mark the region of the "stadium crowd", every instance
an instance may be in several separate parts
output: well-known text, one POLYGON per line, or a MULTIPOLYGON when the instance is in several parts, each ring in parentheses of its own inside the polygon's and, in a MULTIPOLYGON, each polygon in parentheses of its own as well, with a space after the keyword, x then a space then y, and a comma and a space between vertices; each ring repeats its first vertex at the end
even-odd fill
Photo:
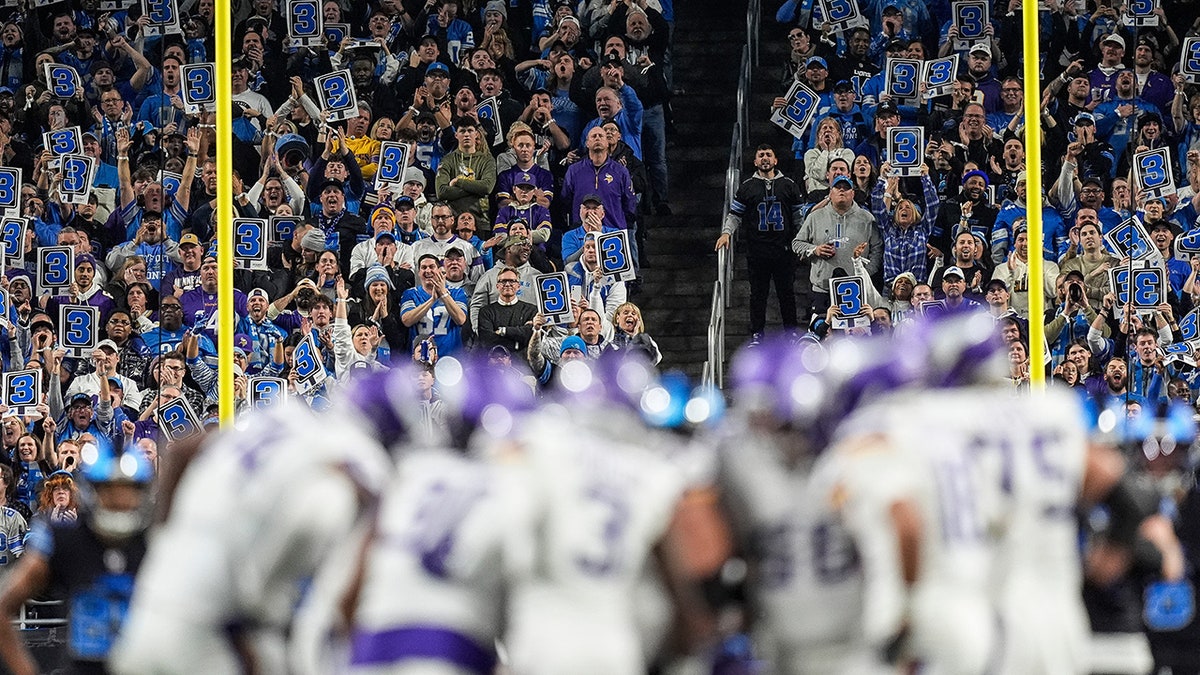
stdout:
POLYGON ((181 397, 201 425, 216 421, 216 255, 214 242, 217 151, 233 154, 237 218, 265 219, 264 258, 236 272, 236 396, 240 410, 250 405, 259 378, 278 378, 283 389, 318 406, 353 373, 475 349, 524 369, 530 380, 545 383, 560 362, 613 350, 637 349, 661 358, 632 299, 639 283, 604 274, 598 265, 594 233, 626 231, 635 259, 648 214, 669 215, 665 136, 669 112, 671 3, 652 0, 605 2, 316 2, 325 30, 316 46, 292 46, 302 9, 280 2, 234 3, 233 67, 234 138, 217 141, 212 106, 191 107, 189 65, 214 61, 213 2, 57 4, 5 8, 0 53, 0 138, 4 167, 21 171, 8 222, 14 234, 2 282, 7 298, 0 338, 4 371, 36 371, 44 397, 37 410, 8 411, 3 437, 13 469, 8 504, 30 518, 42 481, 55 470, 73 468, 74 443, 94 437, 116 445, 152 448, 173 436, 161 431, 159 407, 181 397), (554 326, 539 315, 532 279, 552 270, 567 273, 571 311, 554 326), (82 199, 71 199, 56 135, 78 127, 76 153, 94 158, 97 170, 82 199), (79 305, 98 309, 96 324, 85 326, 95 348, 67 349, 62 340, 62 309, 79 305), (356 97, 348 119, 331 121, 317 78, 341 71, 356 97), (44 287, 38 264, 40 250, 70 246, 73 266, 62 286, 44 287), (408 151, 392 182, 375 182, 383 142, 399 142, 408 151), (310 335, 311 346, 300 369, 293 366, 293 350, 310 335), (152 22, 174 12, 179 30, 152 22))
MULTIPOLYGON (((130 448, 155 465, 177 434, 216 422, 216 261, 215 232, 216 152, 232 153, 237 218, 264 219, 263 259, 236 272, 235 398, 243 411, 282 392, 321 410, 357 375, 417 364, 421 423, 432 430, 450 425, 433 372, 439 358, 476 352, 540 390, 556 389, 565 365, 619 351, 663 358, 632 301, 639 282, 604 273, 596 236, 624 230, 635 268, 643 258, 648 215, 671 216, 666 141, 673 87, 671 0, 445 0, 318 3, 327 43, 294 46, 302 15, 293 2, 235 2, 232 75, 234 138, 216 139, 212 110, 194 111, 185 100, 188 66, 214 61, 212 1, 143 4, 61 2, 0 8, 0 149, 4 167, 21 170, 9 222, 22 225, 0 282, 6 300, 0 330, 4 372, 35 372, 45 400, 2 416, 3 527, 13 558, 35 513, 70 523, 82 507, 72 476, 88 447, 130 448), (53 134, 73 128, 96 169, 82 200, 72 198, 53 134), (562 324, 547 321, 534 284, 539 273, 567 274, 569 309, 562 324), (95 307, 94 348, 85 353, 65 349, 65 310, 95 307), (64 284, 48 286, 42 250, 69 246, 73 268, 64 284), (339 72, 354 95, 349 117, 331 119, 336 97, 317 83, 339 72), (70 96, 55 97, 55 66, 70 66, 79 78, 70 96), (405 145, 404 167, 386 167, 385 142, 405 145), (179 14, 178 31, 154 26, 164 7, 179 14)), ((1019 0, 989 2, 981 36, 966 41, 950 0, 786 1, 775 16, 787 30, 787 58, 780 64, 772 113, 794 115, 791 89, 799 82, 817 97, 802 126, 754 147, 753 173, 739 188, 717 246, 735 245, 748 260, 752 344, 764 341, 768 295, 774 285, 784 330, 813 343, 861 332, 903 334, 921 315, 975 308, 991 312, 1009 351, 1010 379, 1018 388, 1030 380, 1029 321, 1045 322, 1053 376, 1096 406, 1156 411, 1169 400, 1197 401, 1200 383, 1190 339, 1197 336, 1200 259, 1178 249, 1200 222, 1200 86, 1180 70, 1184 41, 1200 34, 1199 8, 1189 2, 1155 2, 1151 25, 1123 25, 1125 7, 1103 0, 1041 1, 1043 186, 1026 183, 1019 0), (931 60, 952 58, 956 74, 943 96, 897 98, 889 59, 931 60), (1027 189, 1045 192, 1043 212, 1047 315, 1029 317, 1027 189), (1118 302, 1109 271, 1160 268, 1166 284, 1154 308, 1118 302), (912 175, 891 176, 890 127, 921 127, 926 144, 912 175), (1135 156, 1163 147, 1178 189, 1142 194, 1135 156), (848 313, 830 299, 830 282, 857 276, 862 290, 848 313), (1105 240, 1133 219, 1145 230, 1144 246, 1105 240), (831 27, 822 13, 850 4, 862 25, 831 27)), ((1089 607, 1114 634, 1140 633, 1139 578, 1094 591, 1089 607)), ((1159 632, 1156 656, 1188 668, 1188 653, 1159 632)), ((1155 578, 1153 555, 1138 572, 1155 578)), ((1186 481, 1162 496, 1188 493, 1186 481)), ((1168 518, 1181 507, 1164 498, 1168 518)))

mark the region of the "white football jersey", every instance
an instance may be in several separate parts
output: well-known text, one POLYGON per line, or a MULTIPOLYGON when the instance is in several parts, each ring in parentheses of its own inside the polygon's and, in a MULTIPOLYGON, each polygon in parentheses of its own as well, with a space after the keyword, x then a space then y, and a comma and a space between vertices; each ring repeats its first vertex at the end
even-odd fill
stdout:
POLYGON ((753 430, 733 419, 720 446, 718 482, 733 525, 753 561, 751 585, 758 610, 756 640, 765 658, 772 662, 773 673, 810 673, 829 672, 860 673, 871 669, 869 651, 862 634, 863 580, 857 549, 832 507, 826 475, 815 473, 812 455, 790 460, 786 457, 789 437, 753 430))
POLYGON ((514 502, 507 557, 513 580, 508 644, 513 672, 529 675, 572 673, 620 675, 644 672, 644 660, 634 618, 634 591, 652 549, 665 533, 684 485, 677 468, 647 449, 615 441, 584 429, 557 410, 536 415, 524 422, 520 441, 523 451, 521 501, 514 502))
POLYGON ((387 490, 381 503, 374 535, 366 556, 364 576, 354 619, 355 628, 350 655, 351 672, 378 672, 375 668, 386 664, 427 660, 453 663, 489 657, 499 635, 502 615, 503 537, 506 514, 500 477, 496 468, 445 450, 426 449, 410 452, 399 461, 397 476, 387 490), (407 648, 415 642, 427 645, 437 639, 451 646, 442 654, 407 648))
POLYGON ((983 389, 941 393, 930 405, 953 404, 963 418, 979 420, 981 432, 972 439, 987 473, 987 486, 999 508, 992 531, 998 539, 992 591, 1005 623, 1005 658, 1002 672, 1034 674, 1073 673, 1087 672, 1088 621, 1079 590, 1082 585, 1076 507, 1081 492, 1087 454, 1087 442, 1078 395, 1052 387, 1041 396, 1013 398, 1009 392, 983 389))
POLYGON ((228 659, 229 642, 222 637, 229 621, 256 627, 271 660, 283 659, 282 636, 305 586, 320 564, 346 538, 371 495, 377 495, 391 473, 391 463, 382 447, 350 424, 316 415, 303 406, 285 405, 255 414, 247 429, 215 438, 187 468, 175 493, 169 520, 154 532, 132 601, 126 633, 118 650, 128 671, 193 672, 209 665, 177 656, 194 652, 213 659, 212 670, 223 668, 228 659))
POLYGON ((907 614, 912 630, 912 644, 917 656, 942 672, 980 672, 996 658, 998 623, 988 594, 995 549, 989 533, 996 505, 987 495, 985 470, 974 460, 979 450, 975 442, 980 420, 923 393, 888 399, 860 410, 846 422, 830 460, 838 465, 833 495, 862 550, 868 590, 863 624, 870 640, 878 642, 894 634, 907 614), (921 520, 919 578, 910 589, 904 589, 890 517, 893 504, 903 501, 913 504, 921 520))

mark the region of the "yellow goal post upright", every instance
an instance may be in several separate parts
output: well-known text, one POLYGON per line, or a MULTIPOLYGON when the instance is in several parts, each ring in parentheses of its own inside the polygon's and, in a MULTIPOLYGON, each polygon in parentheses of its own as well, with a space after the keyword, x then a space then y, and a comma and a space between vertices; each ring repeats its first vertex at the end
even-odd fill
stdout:
POLYGON ((235 408, 234 385, 234 346, 235 314, 233 280, 234 256, 233 238, 232 145, 232 98, 231 83, 232 61, 231 47, 232 11, 230 0, 216 0, 215 7, 216 159, 217 165, 217 231, 216 240, 218 267, 218 331, 217 338, 219 419, 222 428, 229 428, 233 423, 235 408))
POLYGON ((1043 249, 1044 226, 1042 214, 1042 151, 1039 12, 1039 0, 1023 0, 1024 104, 1027 185, 1027 218, 1029 250, 1028 262, 1029 350, 1030 376, 1033 391, 1042 391, 1045 386, 1045 355, 1043 249))

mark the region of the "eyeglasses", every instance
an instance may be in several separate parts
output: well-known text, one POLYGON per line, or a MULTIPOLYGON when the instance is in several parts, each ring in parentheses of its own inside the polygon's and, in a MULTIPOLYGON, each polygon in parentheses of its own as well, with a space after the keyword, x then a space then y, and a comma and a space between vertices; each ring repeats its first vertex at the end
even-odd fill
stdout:
POLYGON ((1101 193, 1104 191, 1100 188, 1091 187, 1085 188, 1080 192, 1088 194, 1094 194, 1101 193))
POLYGON ((1022 89, 1018 88, 1003 88, 1002 91, 1004 93, 1020 93, 1022 89))
POLYGON ((161 312, 173 311, 177 311, 182 312, 182 306, 178 304, 163 303, 160 307, 161 312))
POLYGON ((131 321, 124 319, 110 319, 108 323, 112 325, 131 325, 131 321))
POLYGON ((502 280, 498 280, 497 283, 499 285, 516 285, 520 283, 519 280, 504 279, 502 280))
POLYGON ((452 215, 439 215, 435 214, 430 217, 434 220, 450 220, 455 217, 452 215))

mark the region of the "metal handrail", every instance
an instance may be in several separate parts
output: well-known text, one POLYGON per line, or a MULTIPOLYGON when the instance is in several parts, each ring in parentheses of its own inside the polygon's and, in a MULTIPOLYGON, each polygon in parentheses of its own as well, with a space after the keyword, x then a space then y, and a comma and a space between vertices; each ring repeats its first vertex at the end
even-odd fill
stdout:
POLYGON ((25 630, 29 628, 46 627, 56 627, 68 625, 65 618, 29 619, 27 616, 29 607, 46 606, 57 606, 65 604, 62 600, 40 601, 31 599, 22 604, 17 617, 10 622, 20 630, 25 630))
MULTIPOLYGON (((739 80, 736 95, 736 115, 731 137, 731 148, 725 179, 725 197, 721 214, 722 222, 735 196, 741 169, 744 149, 749 146, 750 136, 749 102, 753 68, 757 66, 759 57, 758 38, 761 19, 761 0, 749 0, 746 25, 746 41, 743 47, 739 67, 739 80)), ((719 250, 717 258, 717 279, 714 284, 707 335, 708 339, 707 360, 702 370, 702 382, 707 386, 723 387, 724 381, 725 341, 725 316, 732 299, 730 289, 734 271, 734 258, 733 251, 736 241, 736 230, 728 248, 719 250)))

